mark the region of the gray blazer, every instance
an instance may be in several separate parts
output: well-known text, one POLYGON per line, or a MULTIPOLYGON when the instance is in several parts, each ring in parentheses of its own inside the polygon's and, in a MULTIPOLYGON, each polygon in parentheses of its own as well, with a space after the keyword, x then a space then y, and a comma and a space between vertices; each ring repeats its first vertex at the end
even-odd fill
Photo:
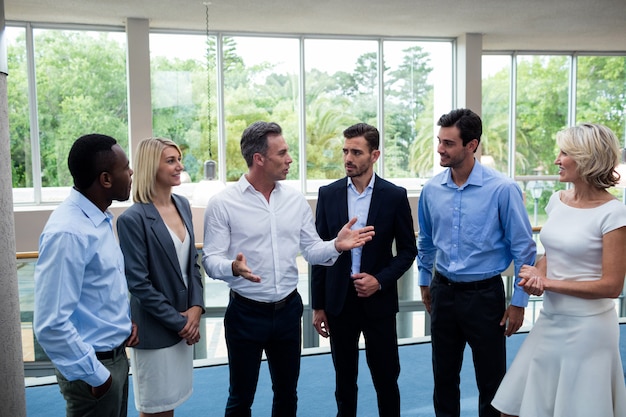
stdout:
POLYGON ((121 248, 124 255, 126 277, 130 294, 131 315, 138 328, 139 343, 136 348, 151 349, 167 347, 178 343, 182 338, 177 334, 185 325, 188 319, 180 314, 193 306, 200 306, 204 310, 203 284, 197 258, 190 206, 186 198, 173 194, 172 199, 189 233, 190 256, 188 262, 188 288, 184 283, 173 241, 165 224, 153 204, 136 203, 122 213, 117 221, 117 230, 121 248))

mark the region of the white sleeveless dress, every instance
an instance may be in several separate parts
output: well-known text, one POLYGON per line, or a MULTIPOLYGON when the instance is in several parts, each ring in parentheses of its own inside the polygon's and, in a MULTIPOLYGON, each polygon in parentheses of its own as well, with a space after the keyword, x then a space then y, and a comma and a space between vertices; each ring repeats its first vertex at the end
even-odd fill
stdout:
MULTIPOLYGON (((538 319, 521 347, 499 388, 491 404, 502 413, 524 417, 626 417, 626 388, 619 348, 619 324, 613 299, 589 300, 545 291, 543 306, 538 319)), ((549 217, 539 234, 547 255, 547 276, 554 279, 581 281, 601 279, 602 235, 626 225, 626 206, 616 199, 595 208, 581 209, 568 206, 560 201, 559 193, 554 193, 546 209, 549 217)))

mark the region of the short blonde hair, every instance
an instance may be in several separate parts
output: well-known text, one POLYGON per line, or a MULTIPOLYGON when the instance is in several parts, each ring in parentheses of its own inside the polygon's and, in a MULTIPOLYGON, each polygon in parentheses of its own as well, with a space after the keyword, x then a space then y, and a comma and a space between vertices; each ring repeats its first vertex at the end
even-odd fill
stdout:
POLYGON ((565 129, 557 133, 556 141, 560 149, 576 162, 578 175, 587 183, 598 188, 604 189, 614 186, 619 182, 620 176, 615 169, 619 163, 621 155, 618 139, 612 130, 602 124, 584 123, 579 125, 565 129))
POLYGON ((141 141, 137 148, 134 160, 133 190, 133 201, 140 203, 149 203, 153 201, 156 193, 156 177, 160 163, 163 150, 167 147, 172 147, 176 148, 182 157, 182 153, 178 145, 169 139, 159 138, 148 138, 141 141))

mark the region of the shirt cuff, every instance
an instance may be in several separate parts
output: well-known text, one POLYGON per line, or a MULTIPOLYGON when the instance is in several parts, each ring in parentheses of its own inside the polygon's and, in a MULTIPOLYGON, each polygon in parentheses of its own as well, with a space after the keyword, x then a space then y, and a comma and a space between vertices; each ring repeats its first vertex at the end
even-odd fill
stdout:
POLYGON ((432 280, 432 274, 431 272, 424 269, 425 270, 419 270, 418 275, 418 282, 419 286, 429 286, 432 280))
POLYGON ((95 373, 91 375, 84 379, 84 382, 93 387, 99 386, 105 383, 109 377, 110 373, 108 369, 100 362, 96 360, 98 364, 97 368, 95 373))
POLYGON ((528 304, 529 296, 529 294, 528 294, 521 289, 517 288, 515 288, 511 299, 511 305, 518 307, 526 308, 528 304))

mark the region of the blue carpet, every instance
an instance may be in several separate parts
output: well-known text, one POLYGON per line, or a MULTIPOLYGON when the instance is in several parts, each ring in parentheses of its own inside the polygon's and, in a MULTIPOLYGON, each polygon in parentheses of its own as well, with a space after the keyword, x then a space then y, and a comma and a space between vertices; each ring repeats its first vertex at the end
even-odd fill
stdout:
MULTIPOLYGON (((431 366, 431 349, 429 343, 400 346, 401 372, 399 380, 401 395, 402 416, 433 417, 432 396, 433 385, 431 366)), ((298 417, 315 417, 334 416, 336 412, 334 397, 334 372, 331 358, 329 354, 302 357, 301 375, 299 382, 299 398, 298 417)), ((194 372, 194 393, 188 401, 175 410, 176 417, 200 416, 212 417, 223 416, 227 397, 228 385, 228 369, 226 365, 198 368, 194 372)), ((65 403, 56 384, 45 386, 26 388, 27 417, 49 417, 64 416, 65 403)), ((477 415, 478 393, 475 382, 470 349, 466 348, 464 362, 461 374, 461 417, 473 417, 477 415)), ((363 351, 360 356, 359 395, 359 417, 378 417, 376 398, 363 351)), ((266 363, 263 362, 256 396, 252 412, 253 416, 270 416, 272 396, 270 379, 266 363)), ((507 339, 507 353, 510 364, 526 334, 517 334, 507 339)), ((626 325, 621 325, 621 339, 620 348, 623 361, 626 367, 626 325)), ((129 416, 139 415, 134 406, 132 386, 129 401, 129 416)))

